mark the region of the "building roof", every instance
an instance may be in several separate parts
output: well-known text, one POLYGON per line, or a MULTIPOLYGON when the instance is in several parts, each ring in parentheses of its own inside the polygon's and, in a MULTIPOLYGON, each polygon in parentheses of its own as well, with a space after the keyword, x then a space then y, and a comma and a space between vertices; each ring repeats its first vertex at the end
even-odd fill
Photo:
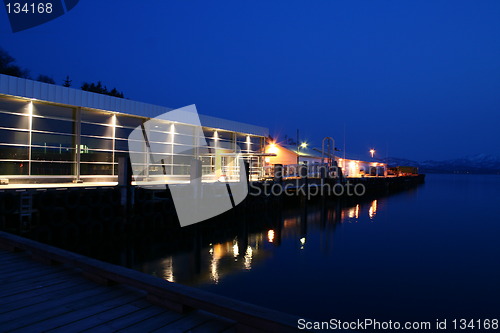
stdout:
POLYGON ((296 154, 298 153, 299 156, 303 157, 318 158, 322 158, 322 156, 321 152, 309 147, 304 148, 300 147, 301 148, 297 149, 298 147, 294 145, 281 145, 282 147, 287 149, 291 151, 296 154))
MULTIPOLYGON (((135 101, 71 88, 0 74, 0 94, 39 100, 55 103, 116 112, 152 118, 173 110, 172 108, 135 101)), ((268 128, 204 115, 200 115, 200 119, 202 126, 262 136, 268 136, 269 132, 268 128)))
MULTIPOLYGON (((370 154, 368 153, 365 154, 367 155, 357 154, 352 154, 348 153, 350 154, 346 154, 345 159, 352 160, 357 160, 367 162, 373 163, 371 162, 381 163, 381 161, 380 160, 376 158, 372 158, 370 154)), ((344 156, 343 152, 338 152, 336 156, 336 157, 340 158, 344 158, 344 156)))

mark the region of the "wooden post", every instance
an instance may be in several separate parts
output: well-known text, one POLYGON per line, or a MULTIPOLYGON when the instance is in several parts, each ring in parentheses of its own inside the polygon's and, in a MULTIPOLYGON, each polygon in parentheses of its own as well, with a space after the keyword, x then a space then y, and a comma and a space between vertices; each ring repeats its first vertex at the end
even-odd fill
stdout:
POLYGON ((274 167, 274 181, 277 183, 281 184, 283 180, 283 165, 281 164, 275 164, 274 167))
POLYGON ((303 187, 307 193, 300 198, 301 205, 305 210, 306 203, 308 199, 309 188, 308 177, 308 167, 306 164, 302 164, 298 166, 298 172, 300 179, 300 186, 304 186, 303 187))
POLYGON ((299 176, 301 179, 303 184, 307 187, 308 185, 308 165, 304 164, 300 164, 302 165, 299 165, 299 176))
POLYGON ((132 193, 132 169, 131 165, 130 160, 127 156, 118 156, 118 185, 120 190, 121 196, 120 204, 123 208, 128 209, 134 203, 134 199, 132 193))

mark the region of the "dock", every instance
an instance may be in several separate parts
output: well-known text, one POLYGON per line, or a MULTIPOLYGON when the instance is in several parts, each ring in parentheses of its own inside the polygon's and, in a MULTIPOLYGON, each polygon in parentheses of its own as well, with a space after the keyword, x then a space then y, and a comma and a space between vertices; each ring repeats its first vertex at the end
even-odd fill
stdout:
POLYGON ((4 232, 0 232, 0 282, 2 286, 0 293, 0 331, 5 332, 83 332, 228 332, 295 332, 298 318, 285 314, 170 282, 137 271, 103 262, 4 232))

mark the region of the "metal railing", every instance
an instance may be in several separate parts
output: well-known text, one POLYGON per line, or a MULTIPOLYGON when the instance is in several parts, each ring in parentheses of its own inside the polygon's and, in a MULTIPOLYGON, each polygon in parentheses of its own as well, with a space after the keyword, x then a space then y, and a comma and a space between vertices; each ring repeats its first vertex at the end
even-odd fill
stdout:
MULTIPOLYGON (((338 167, 330 165, 326 163, 316 163, 312 164, 298 164, 282 165, 282 179, 303 177, 312 178, 321 178, 323 175, 330 178, 335 178, 339 177, 339 172, 338 167)), ((270 166, 264 166, 260 168, 259 179, 270 179, 275 177, 275 164, 270 166)))

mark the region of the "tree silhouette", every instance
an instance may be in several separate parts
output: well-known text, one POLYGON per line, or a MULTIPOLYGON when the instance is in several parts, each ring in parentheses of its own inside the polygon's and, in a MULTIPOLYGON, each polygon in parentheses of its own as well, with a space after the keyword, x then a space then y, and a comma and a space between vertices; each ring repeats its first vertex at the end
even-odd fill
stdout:
POLYGON ((51 84, 55 84, 55 83, 54 79, 48 76, 40 74, 37 79, 37 81, 51 84))
POLYGON ((114 97, 124 98, 124 96, 122 92, 120 92, 115 88, 113 88, 109 93, 110 96, 116 96, 114 97))
POLYGON ((68 75, 64 81, 63 86, 66 87, 70 87, 71 85, 72 79, 71 81, 68 75))
POLYGON ((23 78, 29 78, 29 71, 25 69, 23 69, 17 65, 15 63, 15 59, 11 56, 4 50, 0 47, 0 73, 12 76, 23 78))
MULTIPOLYGON (((23 78, 30 79, 29 70, 22 68, 15 63, 15 59, 6 51, 0 47, 0 74, 4 74, 17 77, 23 78)), ((116 97, 120 98, 124 98, 124 94, 115 88, 108 90, 106 86, 103 85, 101 81, 97 81, 97 83, 92 83, 84 82, 81 88, 82 90, 116 97)), ((53 78, 49 76, 41 74, 37 77, 37 81, 52 84, 56 84, 53 78)), ((62 86, 66 87, 70 87, 72 82, 67 75, 62 86)))
POLYGON ((107 87, 103 85, 101 81, 98 81, 97 84, 84 82, 82 86, 81 87, 82 90, 97 93, 116 97, 123 98, 124 98, 123 92, 119 92, 116 88, 114 88, 110 91, 108 91, 107 87))

